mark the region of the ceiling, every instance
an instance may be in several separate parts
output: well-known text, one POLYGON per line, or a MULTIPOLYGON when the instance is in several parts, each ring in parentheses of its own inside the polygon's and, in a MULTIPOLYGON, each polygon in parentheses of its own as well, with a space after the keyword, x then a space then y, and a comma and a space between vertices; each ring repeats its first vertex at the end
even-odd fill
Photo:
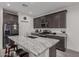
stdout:
POLYGON ((58 9, 72 5, 78 3, 76 2, 0 2, 0 5, 1 7, 11 11, 20 12, 21 12, 34 17, 37 17, 41 15, 45 14, 54 10, 58 9), (21 5, 24 4, 24 6, 21 5), (25 6, 26 3, 26 8, 25 6))

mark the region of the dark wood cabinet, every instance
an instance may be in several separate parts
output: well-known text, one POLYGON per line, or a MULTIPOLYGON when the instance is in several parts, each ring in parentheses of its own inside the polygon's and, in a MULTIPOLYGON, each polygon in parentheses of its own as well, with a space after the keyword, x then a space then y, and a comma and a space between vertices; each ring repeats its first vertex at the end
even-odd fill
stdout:
POLYGON ((65 10, 63 11, 58 12, 51 14, 47 15, 35 18, 34 19, 34 28, 66 28, 66 12, 68 11, 65 10))
POLYGON ((45 16, 40 17, 36 18, 34 20, 34 28, 47 28, 48 26, 48 22, 45 16))
POLYGON ((54 39, 59 40, 58 44, 56 45, 56 49, 63 51, 66 51, 66 37, 62 37, 53 35, 46 35, 46 38, 50 38, 54 39))
POLYGON ((7 13, 3 13, 3 15, 4 19, 3 17, 4 21, 3 19, 4 24, 17 24, 18 23, 17 18, 18 20, 18 16, 16 15, 9 14, 7 13))
POLYGON ((48 26, 48 21, 46 17, 47 16, 42 16, 41 19, 41 28, 47 28, 48 26))
POLYGON ((42 18, 38 17, 40 18, 36 18, 33 20, 34 24, 34 28, 41 28, 41 24, 39 23, 41 23, 40 19, 42 18))
POLYGON ((49 19, 48 18, 49 22, 50 22, 50 25, 48 26, 52 26, 48 28, 66 28, 66 12, 60 12, 58 13, 52 14, 49 19), (52 19, 50 20, 49 21, 50 18, 52 19))
POLYGON ((66 44, 65 46, 66 42, 66 38, 64 37, 57 36, 53 36, 49 37, 48 35, 49 38, 58 39, 59 41, 57 45, 56 46, 57 49, 62 51, 66 51, 66 44))
POLYGON ((46 18, 48 22, 48 27, 46 28, 52 28, 54 26, 53 23, 54 25, 53 16, 51 15, 47 15, 46 18))
POLYGON ((49 49, 49 57, 56 57, 56 45, 55 45, 50 48, 49 49))
POLYGON ((64 12, 60 13, 61 17, 60 15, 60 28, 66 28, 66 12, 64 12))
POLYGON ((52 28, 59 28, 60 26, 60 15, 58 14, 53 14, 52 17, 52 21, 53 23, 49 26, 53 25, 52 28))

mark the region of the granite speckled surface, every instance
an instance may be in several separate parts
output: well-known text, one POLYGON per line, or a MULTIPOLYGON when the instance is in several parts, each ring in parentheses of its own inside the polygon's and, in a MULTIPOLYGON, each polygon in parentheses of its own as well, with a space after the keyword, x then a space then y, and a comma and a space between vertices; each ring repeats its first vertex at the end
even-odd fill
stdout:
POLYGON ((65 33, 60 33, 52 34, 54 33, 48 34, 43 34, 35 33, 31 33, 34 34, 45 36, 49 36, 47 35, 54 36, 65 37, 67 37, 67 34, 65 33))
POLYGON ((22 46, 26 49, 31 52, 35 55, 36 55, 36 56, 41 54, 42 53, 46 50, 53 46, 57 43, 58 43, 59 40, 57 40, 46 38, 39 37, 35 38, 34 39, 22 36, 9 36, 10 39, 14 41, 18 44, 22 46))

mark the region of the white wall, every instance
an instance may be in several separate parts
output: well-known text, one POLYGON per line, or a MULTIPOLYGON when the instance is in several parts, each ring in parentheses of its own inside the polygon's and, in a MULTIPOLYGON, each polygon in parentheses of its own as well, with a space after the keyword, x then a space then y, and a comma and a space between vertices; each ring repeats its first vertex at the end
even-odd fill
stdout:
POLYGON ((25 15, 27 14, 18 13, 19 19, 19 33, 20 35, 24 35, 28 33, 33 32, 33 18, 29 16, 25 15), (27 17, 27 20, 25 20, 29 22, 21 22, 24 21, 23 17, 27 17))
POLYGON ((3 23, 3 10, 4 9, 0 8, 0 49, 2 49, 2 45, 3 41, 2 39, 3 35, 3 29, 2 31, 3 27, 2 29, 3 23))
POLYGON ((68 36, 67 43, 67 48, 74 50, 79 52, 79 45, 78 47, 79 43, 79 5, 75 5, 77 6, 74 6, 67 8, 68 12, 67 13, 67 32, 68 36))

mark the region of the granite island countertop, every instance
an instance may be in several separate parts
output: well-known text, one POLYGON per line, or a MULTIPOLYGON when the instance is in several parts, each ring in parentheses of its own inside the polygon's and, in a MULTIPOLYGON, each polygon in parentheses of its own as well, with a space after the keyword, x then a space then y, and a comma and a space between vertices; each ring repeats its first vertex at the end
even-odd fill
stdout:
POLYGON ((59 40, 52 39, 54 40, 47 38, 38 37, 36 38, 32 38, 21 36, 9 36, 9 38, 17 43, 22 46, 26 49, 33 53, 33 54, 37 56, 38 55, 45 51, 46 50, 50 48, 59 42, 59 40))

